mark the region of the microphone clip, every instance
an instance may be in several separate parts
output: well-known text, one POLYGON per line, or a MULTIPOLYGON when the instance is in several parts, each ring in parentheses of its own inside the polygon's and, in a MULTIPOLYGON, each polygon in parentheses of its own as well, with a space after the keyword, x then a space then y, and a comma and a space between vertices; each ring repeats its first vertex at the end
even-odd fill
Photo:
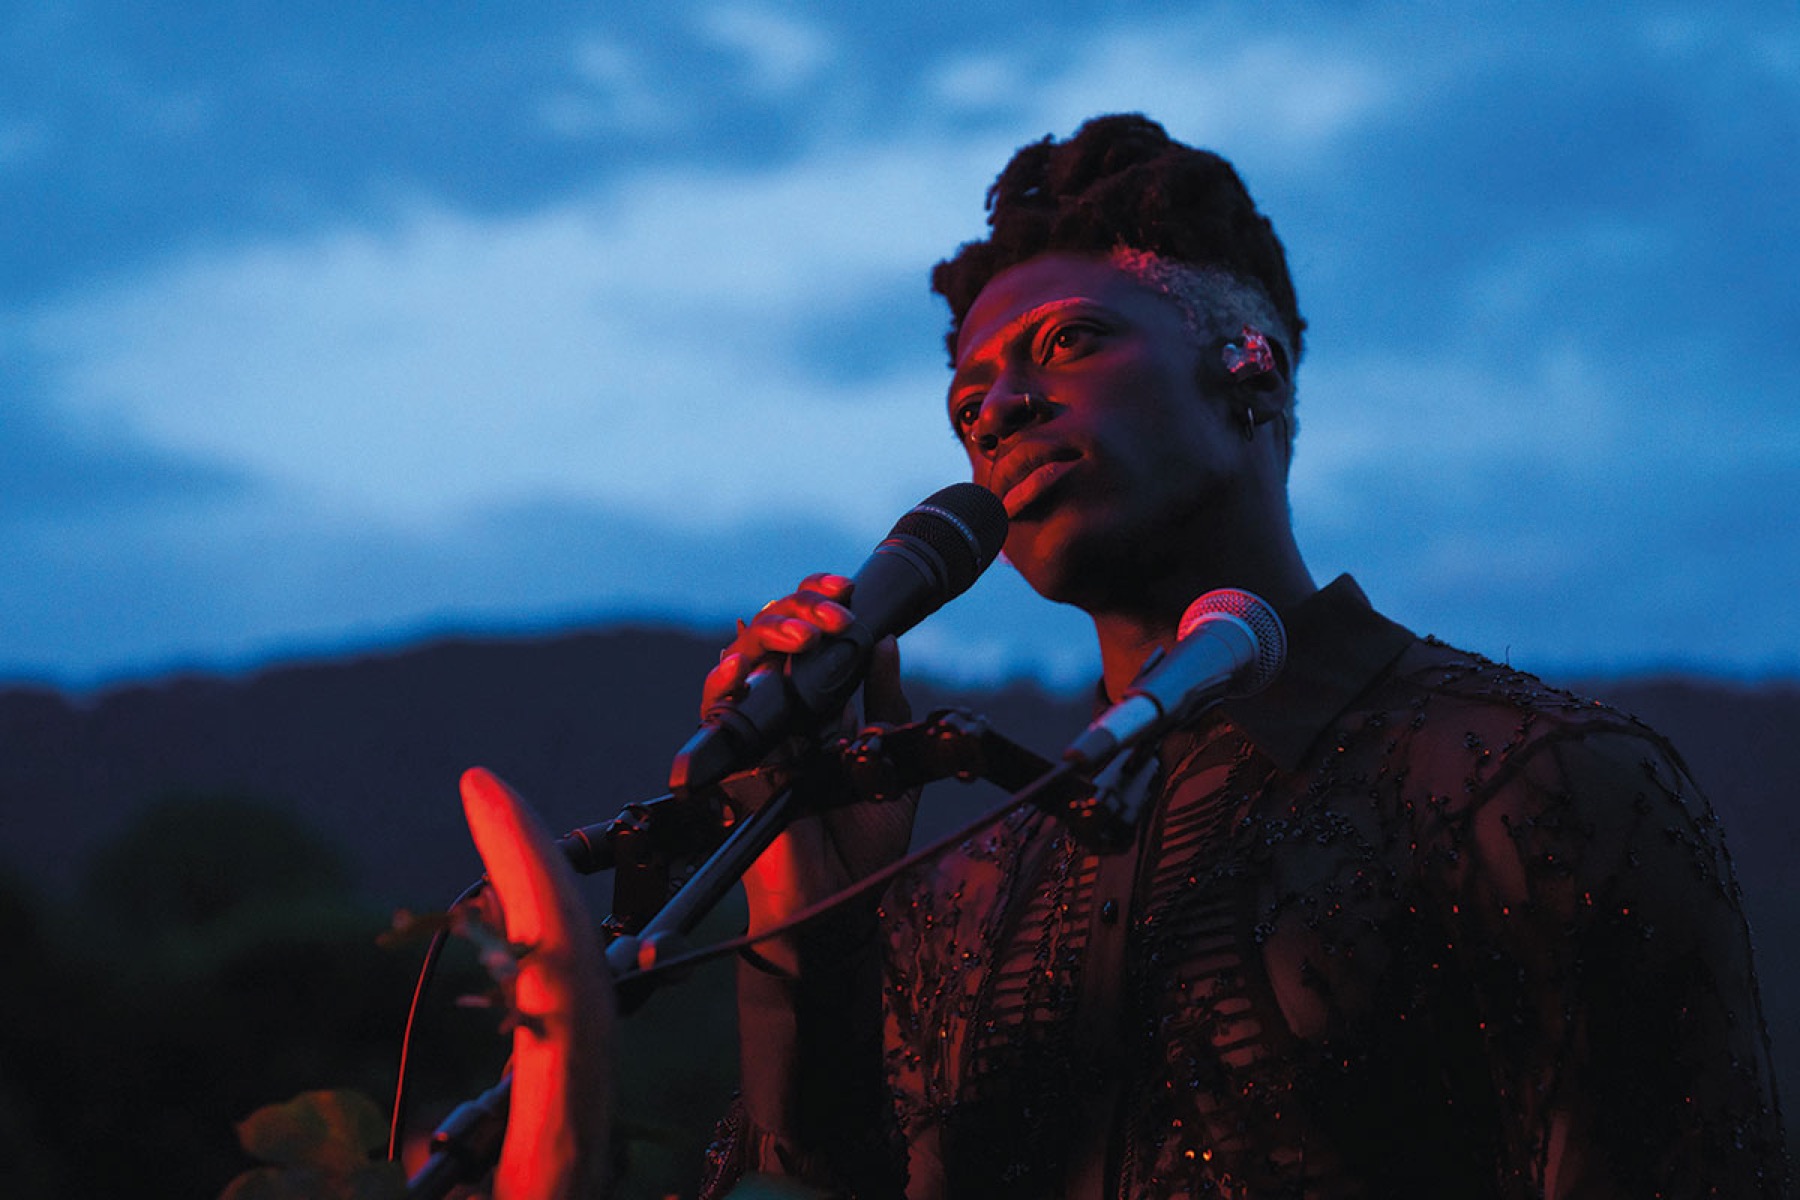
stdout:
POLYGON ((1160 770, 1160 761, 1152 743, 1137 746, 1131 753, 1114 756, 1092 779, 1093 793, 1089 801, 1097 814, 1086 823, 1092 832, 1086 840, 1099 854, 1118 853, 1131 848, 1141 827, 1141 818, 1160 770))

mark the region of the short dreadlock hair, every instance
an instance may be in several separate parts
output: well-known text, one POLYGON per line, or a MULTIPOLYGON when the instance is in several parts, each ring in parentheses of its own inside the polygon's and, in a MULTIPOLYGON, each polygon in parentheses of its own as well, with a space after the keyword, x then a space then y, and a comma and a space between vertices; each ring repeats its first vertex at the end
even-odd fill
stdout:
POLYGON ((1108 254, 1125 248, 1196 268, 1215 270, 1260 287, 1285 325, 1295 363, 1300 356, 1305 320, 1300 316, 1283 248, 1269 221, 1260 214, 1232 165, 1218 155, 1173 141, 1161 125, 1137 113, 1092 118, 1064 143, 1049 137, 1019 149, 986 194, 990 233, 985 240, 969 242, 932 270, 932 288, 949 302, 952 319, 946 342, 952 362, 964 319, 981 290, 1000 272, 1045 252, 1108 254))

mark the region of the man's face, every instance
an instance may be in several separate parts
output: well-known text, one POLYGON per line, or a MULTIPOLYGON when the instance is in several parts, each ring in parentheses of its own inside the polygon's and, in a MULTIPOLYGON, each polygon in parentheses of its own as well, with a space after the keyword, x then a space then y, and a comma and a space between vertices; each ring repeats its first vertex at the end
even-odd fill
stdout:
POLYGON ((974 480, 1000 495, 1012 520, 1006 555, 1042 595, 1094 609, 1112 589, 1128 590, 1159 569, 1158 558, 1186 552, 1194 527, 1243 474, 1243 440, 1221 396, 1203 394, 1199 347, 1177 304, 1104 258, 1052 252, 997 274, 978 296, 963 324, 949 396, 949 413, 970 458, 974 480))

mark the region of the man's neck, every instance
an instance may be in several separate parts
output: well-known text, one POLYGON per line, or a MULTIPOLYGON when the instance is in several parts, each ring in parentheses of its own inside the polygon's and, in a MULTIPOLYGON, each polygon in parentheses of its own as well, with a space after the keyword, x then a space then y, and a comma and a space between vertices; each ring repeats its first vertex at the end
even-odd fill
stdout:
POLYGON ((1179 582, 1170 581, 1142 603, 1107 612, 1091 612, 1101 652, 1104 685, 1109 698, 1116 700, 1129 687, 1148 656, 1158 648, 1167 649, 1175 644, 1182 615, 1195 598, 1218 588, 1236 588, 1252 592, 1283 614, 1319 590, 1296 549, 1259 563, 1244 563, 1235 568, 1193 574, 1179 582))

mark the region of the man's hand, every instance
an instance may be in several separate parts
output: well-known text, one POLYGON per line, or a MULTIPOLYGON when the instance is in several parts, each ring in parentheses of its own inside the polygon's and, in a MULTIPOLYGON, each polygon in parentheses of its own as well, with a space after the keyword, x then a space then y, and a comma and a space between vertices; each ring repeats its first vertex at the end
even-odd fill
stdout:
MULTIPOLYGON (((752 934, 774 927, 795 913, 831 895, 898 857, 909 843, 916 796, 910 800, 854 805, 796 822, 768 848, 744 877, 752 934)), ((856 619, 847 607, 853 581, 840 575, 817 574, 807 577, 796 592, 770 603, 741 629, 703 685, 702 713, 744 687, 751 674, 778 656, 802 653, 827 636, 843 632, 856 619)), ((892 638, 877 644, 864 687, 865 718, 868 723, 901 723, 910 719, 910 707, 900 686, 898 650, 892 638)), ((763 945, 763 956, 787 971, 798 971, 798 953, 783 939, 763 945)), ((859 725, 853 713, 847 711, 842 722, 848 731, 859 725)))
POLYGON ((571 869, 531 809, 498 778, 477 767, 463 774, 461 789, 465 816, 503 914, 507 941, 530 948, 519 961, 515 1000, 521 1020, 514 1033, 510 1116, 492 1193, 495 1200, 575 1200, 601 1196, 608 1175, 614 999, 596 934, 586 916, 571 869))
POLYGON ((803 580, 796 592, 765 605, 750 623, 740 623, 737 638, 721 654, 719 664, 708 675, 703 684, 702 714, 744 687, 751 673, 777 655, 799 653, 817 644, 822 636, 843 633, 856 620, 845 604, 852 587, 851 579, 834 574, 814 574, 803 580))

